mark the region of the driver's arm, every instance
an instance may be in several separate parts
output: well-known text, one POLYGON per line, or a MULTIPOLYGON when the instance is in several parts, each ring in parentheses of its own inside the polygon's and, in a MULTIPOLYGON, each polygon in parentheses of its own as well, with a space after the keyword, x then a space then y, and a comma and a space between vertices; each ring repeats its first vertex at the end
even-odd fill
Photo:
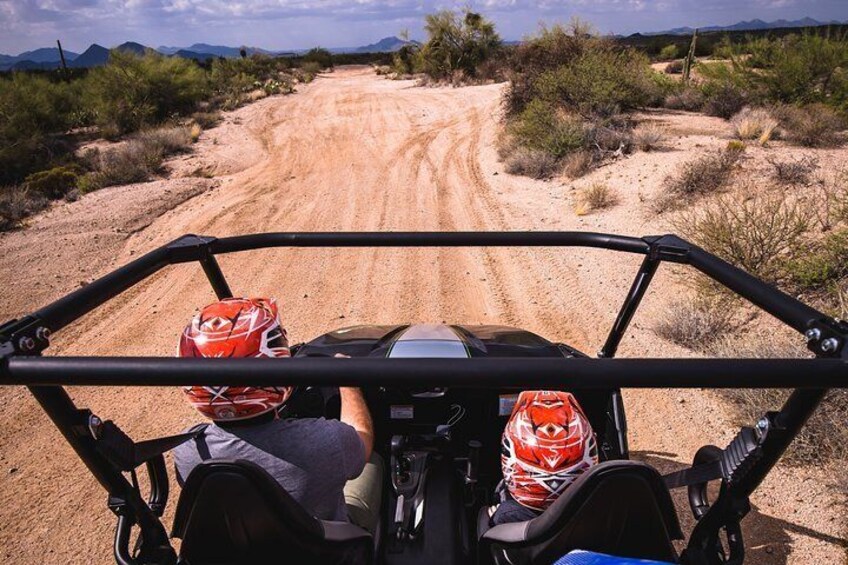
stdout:
POLYGON ((340 421, 351 426, 355 429, 363 443, 365 451, 365 461, 369 460, 372 452, 374 439, 372 419, 366 403, 360 389, 353 387, 340 387, 341 406, 340 421))

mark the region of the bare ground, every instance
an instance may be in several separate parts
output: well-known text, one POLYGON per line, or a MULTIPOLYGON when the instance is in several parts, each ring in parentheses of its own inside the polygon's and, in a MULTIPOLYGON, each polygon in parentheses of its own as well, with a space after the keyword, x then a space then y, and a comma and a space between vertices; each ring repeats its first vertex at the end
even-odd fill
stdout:
MULTIPOLYGON (((0 236, 0 320, 23 314, 156 246, 188 232, 220 236, 266 231, 411 230, 595 230, 642 236, 667 231, 666 219, 649 213, 647 203, 676 164, 726 142, 730 132, 723 121, 678 112, 646 115, 666 126, 671 138, 666 151, 638 154, 600 169, 578 182, 542 182, 506 175, 494 152, 501 86, 414 89, 411 82, 381 80, 366 69, 353 68, 323 76, 294 96, 269 98, 232 113, 221 126, 204 133, 194 154, 171 162, 172 179, 100 191, 69 205, 59 205, 32 220, 29 229, 0 236), (604 213, 576 216, 573 205, 578 188, 601 180, 618 190, 622 204, 604 213)), ((593 352, 600 346, 637 268, 639 258, 592 250, 302 250, 259 251, 220 258, 235 293, 276 296, 282 303, 284 320, 294 340, 303 340, 337 327, 359 323, 448 322, 514 324, 593 352)), ((109 563, 114 520, 105 505, 105 496, 24 389, 9 389, 0 409, 0 554, 4 561, 18 563, 109 563)), ((825 470, 779 468, 753 499, 754 510, 745 522, 750 563, 837 563, 845 560, 845 501, 829 484, 825 470)), ((215 299, 198 268, 187 264, 159 274, 57 335, 52 352, 71 354, 171 355, 182 327, 197 308, 215 299)), ((626 402, 634 454, 664 471, 681 468, 704 443, 723 445, 734 435, 731 415, 715 395, 700 391, 626 391, 626 402)), ((197 420, 177 389, 72 389, 76 402, 114 420, 135 438, 148 438, 174 432, 197 420)), ((623 356, 688 355, 652 333, 653 321, 679 289, 679 279, 661 270, 620 351, 623 356)), ((844 161, 844 151, 823 156, 822 165, 844 161)))

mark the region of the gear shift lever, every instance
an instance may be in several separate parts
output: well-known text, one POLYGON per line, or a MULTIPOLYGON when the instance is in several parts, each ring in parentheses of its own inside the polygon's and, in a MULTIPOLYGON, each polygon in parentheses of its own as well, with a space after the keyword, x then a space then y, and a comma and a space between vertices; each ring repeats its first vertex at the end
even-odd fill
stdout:
POLYGON ((391 481, 397 497, 394 519, 396 539, 414 539, 422 521, 424 510, 424 495, 429 454, 423 451, 416 451, 407 449, 407 437, 395 434, 391 439, 390 449, 391 453, 392 476, 391 481))
POLYGON ((392 483, 397 493, 398 485, 406 481, 408 476, 408 471, 405 467, 403 455, 403 451, 406 446, 407 442, 406 436, 398 435, 393 435, 391 439, 390 449, 391 457, 391 463, 393 472, 392 483))

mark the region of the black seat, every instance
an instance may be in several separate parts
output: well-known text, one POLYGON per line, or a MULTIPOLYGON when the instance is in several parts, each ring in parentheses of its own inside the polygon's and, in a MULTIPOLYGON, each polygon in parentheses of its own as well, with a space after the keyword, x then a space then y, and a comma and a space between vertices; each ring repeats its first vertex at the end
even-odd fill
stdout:
POLYGON ((596 466, 582 475, 540 516, 529 521, 498 525, 490 528, 488 514, 482 510, 478 526, 480 563, 511 564, 550 564, 571 550, 580 549, 626 557, 676 562, 677 555, 671 541, 683 537, 671 497, 658 472, 644 463, 632 461, 609 461, 596 466))
POLYGON ((363 529, 350 523, 325 521, 312 517, 262 468, 248 461, 211 459, 197 466, 190 474, 184 486, 177 506, 172 536, 182 539, 180 562, 189 565, 205 565, 307 563, 311 565, 372 564, 374 548, 371 535, 363 529))

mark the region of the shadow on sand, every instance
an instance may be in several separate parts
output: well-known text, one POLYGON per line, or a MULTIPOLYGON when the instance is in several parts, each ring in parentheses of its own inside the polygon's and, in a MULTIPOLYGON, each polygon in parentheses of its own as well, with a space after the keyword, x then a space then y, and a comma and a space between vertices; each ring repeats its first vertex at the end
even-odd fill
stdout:
MULTIPOLYGON (((792 538, 790 534, 803 535, 823 542, 841 547, 848 554, 848 539, 820 532, 807 527, 761 513, 757 507, 753 505, 751 511, 742 522, 742 528, 746 551, 745 560, 746 565, 788 565, 792 551, 792 538)), ((672 459, 677 454, 651 451, 638 451, 630 453, 632 458, 649 464, 663 474, 681 470, 686 466, 672 459)), ((672 494, 684 534, 688 536, 694 527, 695 521, 691 513, 685 488, 672 490, 672 494)), ((685 545, 678 545, 679 550, 683 548, 685 545)))

